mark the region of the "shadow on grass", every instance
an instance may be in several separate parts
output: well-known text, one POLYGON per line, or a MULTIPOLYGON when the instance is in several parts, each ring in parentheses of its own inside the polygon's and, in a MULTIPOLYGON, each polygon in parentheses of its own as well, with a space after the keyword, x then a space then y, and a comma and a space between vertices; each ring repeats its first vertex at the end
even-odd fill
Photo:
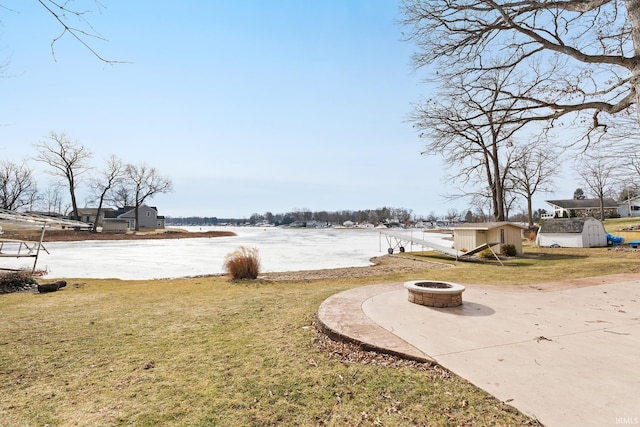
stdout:
POLYGON ((570 260, 585 259, 589 257, 588 255, 580 254, 568 254, 564 253, 544 252, 539 253, 535 253, 525 254, 520 257, 522 259, 538 260, 547 261, 557 261, 570 260))
MULTIPOLYGON (((574 261, 589 258, 587 255, 553 254, 546 254, 523 255, 516 258, 504 259, 502 260, 502 266, 515 268, 524 267, 529 267, 542 266, 548 262, 553 262, 574 261)), ((486 260, 478 261, 479 263, 500 266, 499 261, 488 259, 486 260)))
POLYGON ((467 258, 461 257, 457 260, 448 256, 434 252, 419 254, 411 254, 416 258, 427 261, 442 262, 454 265, 458 263, 484 265, 490 266, 519 267, 531 267, 542 264, 546 262, 557 262, 586 259, 590 256, 586 254, 569 254, 550 251, 548 252, 526 253, 514 258, 501 258, 502 265, 494 258, 477 258, 479 257, 467 258))

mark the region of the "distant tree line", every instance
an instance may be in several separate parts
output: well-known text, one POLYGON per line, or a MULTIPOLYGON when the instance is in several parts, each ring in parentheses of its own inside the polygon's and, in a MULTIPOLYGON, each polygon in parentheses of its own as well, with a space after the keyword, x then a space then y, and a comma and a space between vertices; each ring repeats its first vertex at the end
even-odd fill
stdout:
MULTIPOLYGON (((341 225, 348 221, 358 224, 371 224, 375 226, 380 224, 409 226, 422 222, 431 223, 442 222, 448 224, 459 222, 484 222, 493 220, 490 214, 477 209, 473 211, 469 209, 461 211, 451 207, 445 213, 437 214, 433 211, 426 215, 415 214, 412 209, 385 207, 374 209, 327 211, 313 211, 306 209, 296 209, 286 213, 275 214, 268 212, 262 214, 254 213, 248 217, 236 218, 226 218, 211 216, 197 216, 175 217, 169 216, 165 218, 167 225, 211 226, 220 225, 253 225, 265 223, 275 225, 289 225, 295 223, 308 223, 341 225)), ((513 221, 526 222, 528 218, 526 212, 512 214, 509 219, 513 221)), ((534 220, 538 221, 544 213, 548 213, 543 209, 538 209, 533 214, 534 220)))
POLYGON ((188 216, 190 217, 174 217, 166 216, 166 225, 194 225, 199 226, 224 224, 239 225, 247 224, 254 225, 262 223, 277 225, 287 225, 297 222, 305 222, 315 221, 320 223, 341 224, 348 221, 360 224, 368 223, 376 225, 381 223, 396 222, 404 225, 417 219, 412 216, 412 209, 383 207, 382 208, 362 210, 314 211, 307 209, 295 209, 289 212, 275 214, 268 212, 262 214, 254 213, 247 218, 225 218, 188 216))

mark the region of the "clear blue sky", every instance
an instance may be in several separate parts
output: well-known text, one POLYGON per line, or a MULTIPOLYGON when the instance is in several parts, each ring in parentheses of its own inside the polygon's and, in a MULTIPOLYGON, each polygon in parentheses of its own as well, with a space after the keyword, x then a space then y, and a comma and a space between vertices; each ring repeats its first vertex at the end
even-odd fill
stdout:
MULTIPOLYGON (((411 208, 416 214, 445 213, 451 207, 466 211, 467 202, 448 203, 442 196, 449 190, 441 184, 444 172, 439 158, 420 156, 423 144, 406 119, 412 104, 429 95, 429 87, 422 82, 424 72, 414 73, 409 60, 414 47, 402 40, 398 3, 388 0, 229 0, 223 1, 101 0, 106 8, 98 10, 92 0, 75 0, 78 9, 94 9, 86 18, 108 41, 94 40, 90 45, 107 59, 131 62, 107 66, 67 35, 56 44, 54 61, 49 44, 61 29, 35 0, 2 0, 10 10, 0 10, 0 57, 9 63, 0 82, 2 97, 0 112, 0 157, 14 161, 35 155, 33 144, 42 141, 50 131, 65 132, 92 150, 97 168, 113 153, 129 163, 145 162, 173 180, 174 192, 150 200, 164 215, 185 216, 247 217, 253 213, 279 213, 299 209, 321 210, 366 209, 385 206, 411 208)), ((562 193, 542 196, 536 207, 546 208, 544 198, 571 198, 574 186, 562 193)), ((46 187, 49 178, 44 176, 40 188, 46 187)), ((34 164, 41 171, 45 165, 34 164)))

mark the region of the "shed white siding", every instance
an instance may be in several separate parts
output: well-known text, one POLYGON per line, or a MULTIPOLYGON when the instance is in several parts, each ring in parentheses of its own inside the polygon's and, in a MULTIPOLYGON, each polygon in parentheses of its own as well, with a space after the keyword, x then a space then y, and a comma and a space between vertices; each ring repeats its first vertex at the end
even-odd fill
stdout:
POLYGON ((578 233, 538 233, 536 242, 538 246, 543 247, 559 246, 562 247, 571 247, 578 248, 583 247, 583 241, 582 234, 578 233))
POLYGON ((557 246, 564 247, 602 247, 607 246, 607 234, 602 223, 597 219, 584 217, 586 218, 556 219, 545 220, 542 225, 538 233, 536 241, 537 245, 543 247, 557 246))

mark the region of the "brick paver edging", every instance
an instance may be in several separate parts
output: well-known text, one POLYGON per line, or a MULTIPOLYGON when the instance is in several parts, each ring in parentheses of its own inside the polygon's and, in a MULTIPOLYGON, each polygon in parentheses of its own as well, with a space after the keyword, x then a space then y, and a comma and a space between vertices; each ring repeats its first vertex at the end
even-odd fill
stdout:
POLYGON ((429 356, 402 339, 380 326, 364 314, 361 307, 364 301, 372 297, 388 291, 402 289, 403 283, 391 283, 366 286, 348 290, 332 296, 325 300, 318 309, 317 317, 320 328, 333 339, 354 343, 367 350, 372 350, 419 362, 427 362, 435 364, 434 360, 429 356))

